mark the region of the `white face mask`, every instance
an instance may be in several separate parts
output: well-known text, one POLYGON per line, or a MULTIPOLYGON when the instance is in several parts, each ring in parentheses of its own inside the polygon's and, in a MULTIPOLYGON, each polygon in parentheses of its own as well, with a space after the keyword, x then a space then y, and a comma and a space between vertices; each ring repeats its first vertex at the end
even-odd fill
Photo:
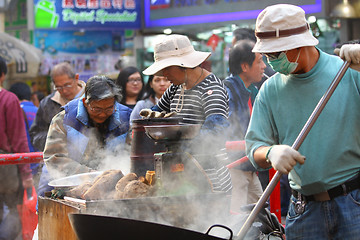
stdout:
POLYGON ((300 50, 296 59, 295 62, 290 62, 287 57, 286 52, 281 52, 277 58, 267 58, 269 64, 273 69, 274 71, 287 75, 292 74, 290 73, 294 72, 298 65, 297 61, 298 61, 300 55, 301 49, 300 47, 300 50))

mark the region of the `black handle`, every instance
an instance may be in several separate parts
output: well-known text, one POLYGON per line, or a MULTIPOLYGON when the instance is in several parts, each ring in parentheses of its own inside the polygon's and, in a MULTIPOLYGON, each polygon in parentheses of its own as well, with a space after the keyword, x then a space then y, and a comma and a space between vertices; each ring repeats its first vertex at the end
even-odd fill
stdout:
POLYGON ((233 234, 232 230, 228 227, 223 225, 218 224, 214 224, 216 225, 213 225, 210 227, 209 228, 205 234, 208 235, 209 235, 210 232, 213 228, 218 227, 223 228, 229 231, 230 232, 230 236, 229 240, 232 240, 233 238, 233 234))

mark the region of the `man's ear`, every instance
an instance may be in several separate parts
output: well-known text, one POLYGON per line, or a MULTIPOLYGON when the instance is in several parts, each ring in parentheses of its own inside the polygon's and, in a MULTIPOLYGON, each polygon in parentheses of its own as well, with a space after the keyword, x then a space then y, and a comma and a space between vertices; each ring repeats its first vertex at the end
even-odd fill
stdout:
POLYGON ((249 64, 247 63, 242 63, 240 66, 242 70, 242 72, 247 72, 249 68, 249 64))
POLYGON ((79 74, 77 72, 75 75, 75 80, 79 80, 79 74))

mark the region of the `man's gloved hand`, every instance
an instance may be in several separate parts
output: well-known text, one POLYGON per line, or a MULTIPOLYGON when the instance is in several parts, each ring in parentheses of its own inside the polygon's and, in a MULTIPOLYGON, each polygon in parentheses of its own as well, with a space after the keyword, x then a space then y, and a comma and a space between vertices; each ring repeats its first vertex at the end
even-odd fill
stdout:
POLYGON ((267 157, 274 169, 278 171, 283 174, 288 174, 293 168, 296 164, 297 163, 304 164, 306 158, 297 151, 287 145, 274 145, 268 151, 267 157))
POLYGON ((156 111, 152 111, 151 109, 142 109, 139 114, 144 118, 166 118, 177 115, 176 114, 176 112, 173 112, 167 113, 164 111, 160 112, 156 111))
POLYGON ((360 44, 344 44, 340 49, 338 48, 337 47, 334 51, 335 54, 339 56, 343 59, 347 61, 351 62, 351 63, 350 67, 354 69, 355 70, 360 71, 360 44))

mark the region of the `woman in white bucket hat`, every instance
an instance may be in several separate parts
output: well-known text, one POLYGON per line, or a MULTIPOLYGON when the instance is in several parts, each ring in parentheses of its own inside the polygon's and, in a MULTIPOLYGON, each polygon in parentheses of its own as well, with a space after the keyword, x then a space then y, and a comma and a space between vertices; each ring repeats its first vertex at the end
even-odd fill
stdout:
MULTIPOLYGON (((152 110, 159 112, 163 111, 168 112, 176 112, 177 116, 182 118, 181 123, 186 124, 202 124, 201 131, 197 138, 192 141, 196 149, 196 153, 204 153, 216 155, 217 151, 225 147, 225 138, 221 137, 229 124, 227 120, 228 116, 228 95, 221 80, 212 73, 200 66, 212 53, 196 51, 192 45, 188 37, 183 35, 174 34, 166 36, 159 42, 155 45, 154 56, 155 62, 143 72, 146 75, 162 75, 168 78, 172 83, 162 96, 158 103, 152 110)), ((213 185, 215 191, 231 191, 231 186, 230 174, 227 169, 222 165, 218 163, 216 159, 212 160, 218 165, 212 169, 219 178, 214 178, 213 185)), ((210 156, 207 161, 212 161, 210 156)))
MULTIPOLYGON (((286 239, 359 239, 360 233, 360 173, 360 73, 352 69, 347 70, 342 80, 298 151, 291 147, 312 112, 343 64, 341 58, 327 54, 316 47, 318 41, 310 33, 303 9, 297 6, 285 4, 279 4, 265 8, 258 16, 255 29, 257 38, 253 51, 262 53, 267 56, 268 61, 275 71, 279 72, 265 82, 260 91, 255 102, 251 120, 246 137, 247 156, 259 170, 273 168, 283 174, 288 174, 290 185, 293 192, 286 221, 286 239)), ((348 56, 347 60, 357 64, 360 57, 360 49, 358 44, 351 47, 342 46, 343 56, 348 56)))

